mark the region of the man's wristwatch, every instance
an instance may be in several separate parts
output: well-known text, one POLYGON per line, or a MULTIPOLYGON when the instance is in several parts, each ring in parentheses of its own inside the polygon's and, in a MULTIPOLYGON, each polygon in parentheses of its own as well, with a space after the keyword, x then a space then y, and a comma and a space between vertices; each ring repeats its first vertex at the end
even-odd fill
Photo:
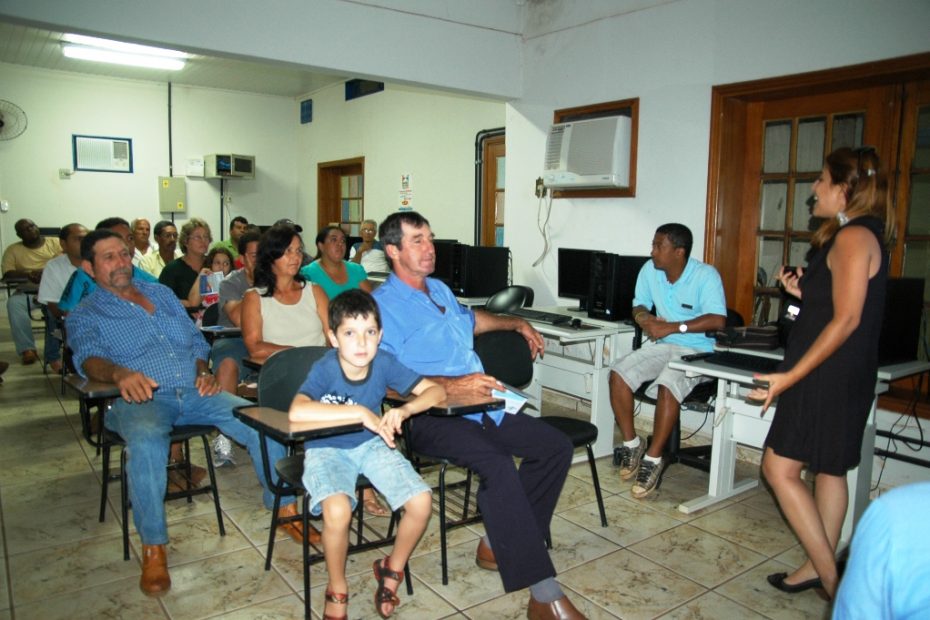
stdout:
POLYGON ((688 325, 684 322, 680 322, 679 324, 678 331, 683 334, 687 333, 688 331, 688 325))

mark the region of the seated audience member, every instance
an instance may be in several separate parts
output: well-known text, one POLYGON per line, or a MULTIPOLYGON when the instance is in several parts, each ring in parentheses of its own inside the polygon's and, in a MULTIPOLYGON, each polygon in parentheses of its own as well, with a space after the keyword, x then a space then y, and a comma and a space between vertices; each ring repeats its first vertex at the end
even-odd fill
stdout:
MULTIPOLYGON (((5 283, 19 281, 39 284, 43 269, 47 263, 61 253, 61 247, 58 240, 43 236, 34 222, 28 219, 20 219, 15 224, 15 232, 20 241, 7 247, 2 256, 2 278, 5 283)), ((26 293, 17 292, 8 296, 7 309, 11 331, 17 354, 24 365, 33 364, 39 359, 36 348, 29 311, 29 301, 26 293)), ((44 356, 48 362, 60 359, 60 343, 46 335, 44 356)))
POLYGON ((927 618, 930 607, 930 539, 922 533, 923 521, 930 510, 930 482, 920 482, 896 488, 883 494, 871 503, 856 526, 851 545, 851 553, 839 586, 832 616, 834 620, 898 620, 927 618))
POLYGON ((309 509, 313 515, 323 515, 324 526, 323 543, 329 580, 326 588, 324 618, 345 618, 348 604, 348 586, 345 575, 349 528, 356 503, 356 480, 363 473, 375 488, 383 493, 394 510, 403 510, 393 550, 386 559, 375 561, 373 568, 378 586, 375 595, 375 610, 383 619, 391 616, 399 602, 396 591, 403 578, 403 568, 425 529, 432 511, 431 490, 396 448, 394 440, 404 420, 442 401, 446 394, 441 387, 400 364, 394 356, 378 349, 381 336, 381 324, 376 304, 369 294, 359 290, 350 290, 335 297, 329 305, 329 340, 334 348, 314 365, 290 406, 290 421, 359 421, 365 426, 363 431, 310 441, 306 445, 303 480, 306 491, 312 499, 309 509), (379 415, 387 387, 404 396, 411 394, 417 396, 403 405, 379 415))
POLYGON ((631 495, 638 500, 652 493, 658 485, 663 469, 661 455, 680 413, 680 403, 703 378, 686 376, 685 372, 668 369, 668 362, 690 353, 712 350, 714 342, 704 332, 724 328, 726 319, 726 305, 721 278, 715 268, 690 257, 693 239, 690 230, 683 225, 671 223, 658 227, 652 243, 651 260, 642 266, 636 282, 632 314, 635 321, 654 345, 647 344, 616 361, 609 375, 610 397, 614 415, 625 441, 616 451, 620 457, 620 475, 623 480, 636 476, 631 495), (647 449, 644 439, 635 434, 633 395, 642 383, 652 380, 646 394, 656 399, 653 439, 647 449), (649 312, 654 305, 657 314, 649 312))
MULTIPOLYGON (((59 302, 63 292, 73 274, 81 265, 80 245, 88 230, 79 223, 72 223, 63 227, 59 234, 59 241, 63 254, 49 261, 43 271, 37 298, 40 303, 44 304, 53 318, 52 324, 62 319, 63 313, 59 308, 59 302)), ((53 371, 57 373, 61 371, 62 361, 57 357, 50 361, 47 355, 46 360, 53 371)))
MULTIPOLYGON (((309 280, 323 289, 328 299, 333 299, 346 290, 361 289, 370 293, 372 288, 364 269, 355 263, 350 263, 343 260, 346 240, 345 233, 339 227, 329 226, 321 230, 316 237, 317 260, 301 268, 300 273, 309 280)), ((366 513, 381 517, 389 516, 390 512, 379 500, 374 491, 365 489, 363 499, 363 507, 366 513)))
MULTIPOLYGON (((133 520, 142 542, 142 574, 139 587, 146 595, 159 596, 170 588, 165 546, 168 541, 164 502, 170 429, 176 425, 193 424, 212 425, 248 448, 264 493, 265 507, 272 507, 273 497, 264 478, 258 434, 234 418, 232 408, 249 402, 221 392, 207 365, 208 346, 173 294, 163 286, 132 278, 132 251, 123 238, 110 230, 95 230, 82 241, 82 266, 99 285, 67 318, 69 342, 75 353, 74 362, 82 376, 118 385, 121 395, 105 419, 105 425, 127 441, 129 489, 133 520)), ((267 449, 273 461, 284 456, 284 446, 270 441, 267 449)), ((291 502, 285 513, 297 514, 291 502)))
POLYGON ((133 240, 134 253, 133 258, 133 265, 138 267, 143 258, 158 251, 158 245, 150 243, 151 225, 147 219, 141 218, 131 221, 131 229, 133 240))
POLYGON ((206 289, 205 291, 202 277, 195 279, 188 294, 187 300, 190 306, 194 308, 204 305, 203 297, 206 293, 219 292, 218 285, 214 292, 211 284, 213 274, 220 273, 224 279, 232 272, 233 258, 224 246, 209 251, 204 261, 204 265, 198 276, 207 276, 206 289))
POLYGON ((182 226, 178 242, 183 255, 164 266, 159 276, 159 282, 171 289, 186 308, 199 308, 199 301, 195 305, 190 299, 192 288, 198 280, 212 238, 208 224, 200 218, 192 218, 182 226))
MULTIPOLYGON (((58 303, 59 310, 63 313, 70 312, 88 295, 96 288, 97 284, 89 274, 83 269, 77 269, 71 275, 62 293, 58 303)), ((112 217, 99 221, 94 230, 110 230, 116 233, 126 242, 128 247, 132 250, 132 235, 128 222, 120 217, 112 217)), ((133 265, 133 277, 152 283, 158 282, 156 278, 138 268, 133 265)))
POLYGON ((361 223, 360 232, 363 241, 354 244, 350 250, 349 260, 361 265, 367 272, 387 272, 389 269, 381 243, 375 238, 378 224, 375 220, 365 220, 361 223))
POLYGON ((241 309, 241 323, 243 339, 251 358, 263 360, 276 351, 296 346, 326 346, 328 299, 321 288, 305 280, 299 273, 303 250, 301 238, 294 228, 288 225, 274 225, 265 232, 259 244, 257 262, 254 275, 255 287, 244 294, 241 309))
POLYGON ((182 255, 178 246, 178 231, 173 223, 163 219, 155 225, 154 233, 157 244, 157 251, 149 253, 139 262, 139 267, 157 279, 166 265, 182 255))
MULTIPOLYGON (((239 248, 239 256, 244 260, 244 267, 231 273, 220 283, 219 298, 218 325, 229 328, 241 326, 241 310, 242 300, 247 290, 254 286, 254 273, 260 237, 258 233, 248 232, 240 237, 239 248)), ((242 337, 223 337, 215 340, 212 347, 211 357, 216 374, 222 388, 231 393, 236 393, 239 382, 245 379, 246 373, 241 360, 249 355, 242 337), (231 372, 221 366, 224 359, 232 359, 236 364, 236 369, 231 372)))
POLYGON ((231 220, 229 228, 229 238, 217 241, 211 247, 211 251, 221 247, 226 250, 232 257, 233 261, 238 258, 239 254, 238 249, 240 237, 249 229, 249 224, 246 218, 241 216, 236 216, 231 220))
POLYGON ((373 291, 371 284, 367 279, 367 274, 360 264, 344 261, 346 241, 346 235, 341 228, 334 226, 327 226, 320 231, 316 238, 317 255, 314 261, 301 269, 300 273, 308 280, 322 287, 330 300, 343 291, 358 288, 369 292, 373 291))
MULTIPOLYGON (((573 446, 565 434, 524 413, 512 415, 494 411, 460 417, 417 416, 410 423, 407 438, 420 453, 446 458, 475 472, 480 478, 478 501, 487 534, 478 545, 475 562, 479 567, 500 572, 505 591, 510 592, 530 587, 527 615, 531 620, 553 618, 583 618, 555 581, 556 572, 544 542, 572 458, 573 446), (517 468, 514 457, 522 460, 517 468)), ((502 386, 495 378, 483 373, 483 367, 473 349, 473 336, 489 331, 514 330, 526 338, 532 356, 543 353, 544 338, 523 319, 496 315, 463 307, 444 283, 428 277, 435 268, 435 254, 429 222, 417 212, 397 212, 388 217, 380 226, 380 238, 393 268, 390 276, 373 294, 379 304, 383 325, 382 349, 395 355, 401 363, 439 383, 450 396, 464 394, 491 395, 491 390, 502 386)))

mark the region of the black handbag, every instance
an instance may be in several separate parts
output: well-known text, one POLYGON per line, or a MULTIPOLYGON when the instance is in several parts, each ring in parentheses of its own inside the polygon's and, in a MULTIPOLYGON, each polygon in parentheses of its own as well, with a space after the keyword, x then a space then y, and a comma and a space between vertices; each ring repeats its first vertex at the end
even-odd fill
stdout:
POLYGON ((779 328, 775 325, 765 325, 767 326, 730 327, 714 332, 714 336, 717 346, 732 347, 761 350, 771 350, 779 347, 779 328))

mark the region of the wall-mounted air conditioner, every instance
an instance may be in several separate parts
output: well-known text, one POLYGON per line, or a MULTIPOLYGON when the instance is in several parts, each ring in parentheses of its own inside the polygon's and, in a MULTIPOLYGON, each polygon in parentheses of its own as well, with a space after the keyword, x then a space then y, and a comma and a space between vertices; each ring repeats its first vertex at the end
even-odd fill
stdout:
POLYGON ((227 154, 212 154, 204 156, 204 177, 209 178, 254 178, 255 166, 255 156, 227 154))
POLYGON ((543 182, 548 188, 580 188, 629 187, 631 148, 631 118, 626 116, 612 116, 602 118, 554 124, 550 129, 547 141, 543 182))

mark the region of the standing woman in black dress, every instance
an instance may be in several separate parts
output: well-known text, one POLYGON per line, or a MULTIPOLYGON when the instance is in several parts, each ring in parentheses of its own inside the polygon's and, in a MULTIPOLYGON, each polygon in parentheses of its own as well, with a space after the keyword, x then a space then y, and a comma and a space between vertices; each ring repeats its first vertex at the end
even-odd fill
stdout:
POLYGON ((807 268, 795 274, 782 268, 778 278, 788 292, 802 299, 803 306, 790 334, 784 361, 777 373, 756 377, 769 382, 768 389, 755 389, 749 397, 764 400, 763 411, 779 396, 762 463, 762 472, 773 489, 780 506, 810 559, 790 574, 778 573, 768 576, 770 585, 790 593, 821 587, 831 598, 836 590, 838 578, 834 554, 848 505, 846 473, 859 463, 861 442, 874 394, 888 264, 887 242, 891 239, 893 221, 887 194, 887 182, 874 149, 867 147, 854 150, 844 148, 831 152, 813 189, 816 200, 812 213, 825 221, 814 234, 807 268), (815 490, 812 495, 800 475, 804 467, 815 474, 815 490))

